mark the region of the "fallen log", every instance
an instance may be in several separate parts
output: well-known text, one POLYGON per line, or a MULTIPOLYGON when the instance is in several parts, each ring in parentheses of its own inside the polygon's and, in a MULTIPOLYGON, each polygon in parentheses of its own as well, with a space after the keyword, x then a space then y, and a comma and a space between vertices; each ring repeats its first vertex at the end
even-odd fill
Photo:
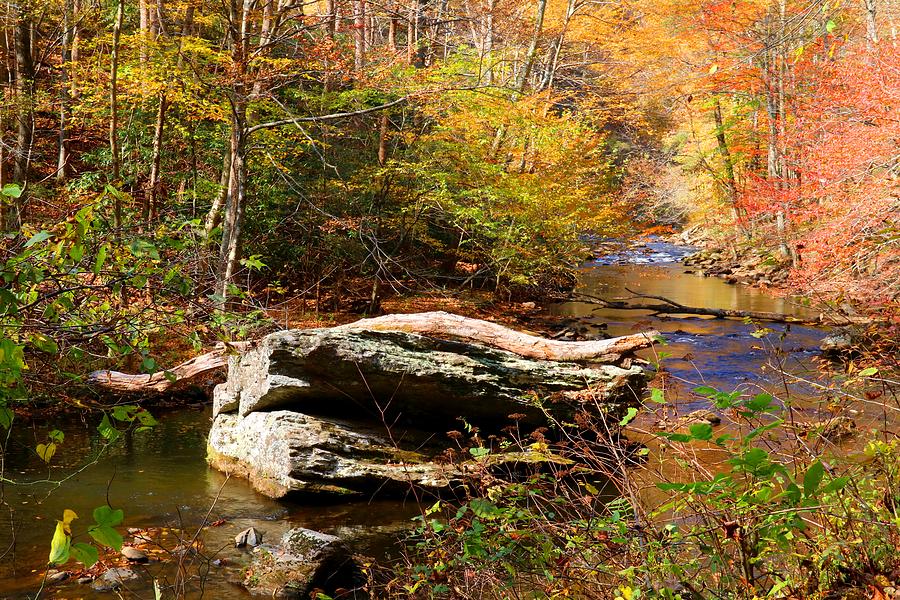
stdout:
POLYGON ((94 371, 88 375, 87 382, 89 386, 119 393, 167 393, 227 366, 228 356, 237 353, 245 351, 251 346, 248 342, 219 343, 214 350, 186 361, 171 369, 150 374, 131 374, 109 370, 94 371))
POLYGON ((766 311, 726 309, 686 306, 664 297, 638 294, 635 298, 646 298, 660 300, 664 304, 648 303, 633 303, 627 300, 610 300, 586 294, 575 293, 568 296, 556 298, 560 301, 585 303, 598 305, 603 308, 619 310, 640 310, 647 311, 655 315, 662 314, 678 314, 702 316, 711 316, 717 318, 738 318, 786 324, 835 325, 862 324, 871 322, 868 318, 843 315, 828 315, 820 314, 808 317, 801 317, 766 311))
MULTIPOLYGON (((567 362, 588 360, 606 364, 616 363, 626 354, 652 345, 659 332, 651 331, 604 340, 575 342, 550 340, 520 332, 498 324, 439 311, 413 314, 394 314, 361 320, 330 329, 336 332, 390 331, 451 338, 467 342, 478 343, 514 353, 526 358, 567 362)), ((250 342, 221 344, 215 350, 191 359, 171 369, 150 374, 129 374, 110 370, 95 371, 87 377, 90 386, 118 393, 169 393, 226 366, 229 355, 244 352, 254 345, 250 342)))
POLYGON ((499 324, 440 311, 408 314, 393 314, 363 319, 334 329, 350 331, 397 331, 437 337, 448 337, 469 342, 474 342, 509 351, 524 357, 542 360, 567 361, 591 361, 609 363, 617 362, 623 355, 652 345, 659 332, 651 331, 602 340, 571 342, 548 339, 517 331, 499 324))

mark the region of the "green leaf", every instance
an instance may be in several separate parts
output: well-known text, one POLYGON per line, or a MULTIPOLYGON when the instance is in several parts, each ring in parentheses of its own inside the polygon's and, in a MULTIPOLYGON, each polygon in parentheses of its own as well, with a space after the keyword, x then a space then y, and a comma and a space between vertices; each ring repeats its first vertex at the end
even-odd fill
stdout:
POLYGON ((31 336, 30 341, 33 346, 39 351, 51 354, 57 354, 59 350, 57 343, 51 338, 43 334, 38 333, 31 336))
POLYGON ((809 467, 803 479, 804 496, 810 497, 816 493, 824 475, 824 467, 821 461, 817 461, 809 467))
POLYGON ((44 241, 50 238, 52 234, 44 230, 34 234, 23 246, 27 248, 44 241))
POLYGON ((662 389, 656 388, 652 388, 651 393, 650 400, 655 403, 660 404, 665 404, 666 402, 664 393, 662 389))
POLYGON ((1 194, 10 198, 20 198, 23 192, 23 188, 19 185, 14 183, 8 183, 3 186, 0 190, 0 194, 1 194))
POLYGON ((638 409, 634 407, 628 407, 626 414, 619 423, 620 426, 625 426, 635 418, 638 412, 638 409))
POLYGON ((842 489, 850 482, 850 477, 842 476, 833 479, 821 489, 822 493, 829 493, 837 491, 842 489))
POLYGON ((769 394, 765 393, 761 393, 748 400, 744 405, 744 407, 754 412, 761 412, 770 408, 774 402, 774 398, 769 394))
POLYGON ((12 410, 6 407, 0 407, 0 426, 8 430, 13 422, 15 414, 12 410))
POLYGON ((63 564, 69 560, 69 551, 71 539, 66 533, 64 523, 57 520, 56 528, 52 539, 48 562, 54 565, 63 564))
POLYGON ((103 505, 94 509, 93 516, 96 523, 101 526, 108 526, 113 527, 121 524, 124 518, 124 511, 121 509, 113 509, 107 505, 103 505))
POLYGON ((712 426, 708 423, 697 423, 690 426, 689 430, 692 437, 697 440, 706 441, 710 440, 712 438, 713 430, 712 426))
POLYGON ((65 437, 64 432, 57 429, 54 429, 48 433, 48 438, 55 442, 59 444, 63 443, 65 437))
POLYGON ((100 273, 105 263, 107 256, 107 245, 105 244, 99 248, 95 261, 93 268, 93 272, 95 275, 100 273))
POLYGON ((709 386, 700 386, 693 389, 693 392, 699 395, 709 397, 714 396, 719 393, 716 389, 709 386))
POLYGON ((486 499, 476 498, 470 501, 469 505, 474 514, 479 517, 490 520, 498 517, 503 514, 503 510, 498 507, 486 499))
POLYGON ((87 568, 89 568, 95 564, 99 559, 99 551, 92 545, 81 542, 72 545, 70 549, 72 554, 75 559, 83 564, 87 568))
POLYGON ((828 33, 832 33, 836 28, 837 26, 835 22, 833 20, 829 20, 826 24, 826 30, 828 33))
POLYGON ((102 437, 106 438, 109 442, 113 442, 119 438, 122 433, 112 425, 107 414, 105 414, 97 428, 102 437))
POLYGON ((474 447, 469 449, 469 453, 476 458, 480 458, 490 454, 490 449, 483 447, 474 447))
POLYGON ((100 544, 114 549, 120 552, 123 541, 122 535, 112 527, 104 525, 97 525, 89 528, 88 532, 91 537, 100 544))
POLYGON ((869 367, 864 369, 858 373, 858 377, 870 377, 878 373, 878 369, 875 367, 869 367))

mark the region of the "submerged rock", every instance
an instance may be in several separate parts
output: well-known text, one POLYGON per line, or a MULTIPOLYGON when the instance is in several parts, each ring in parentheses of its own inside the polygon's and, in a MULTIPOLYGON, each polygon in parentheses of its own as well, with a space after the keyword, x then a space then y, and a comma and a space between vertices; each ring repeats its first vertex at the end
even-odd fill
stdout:
POLYGON ((307 529, 298 528, 287 531, 276 546, 264 545, 254 548, 252 561, 246 571, 244 586, 254 594, 283 598, 309 598, 315 590, 330 597, 360 599, 370 597, 361 589, 366 581, 361 568, 349 548, 340 538, 307 529))

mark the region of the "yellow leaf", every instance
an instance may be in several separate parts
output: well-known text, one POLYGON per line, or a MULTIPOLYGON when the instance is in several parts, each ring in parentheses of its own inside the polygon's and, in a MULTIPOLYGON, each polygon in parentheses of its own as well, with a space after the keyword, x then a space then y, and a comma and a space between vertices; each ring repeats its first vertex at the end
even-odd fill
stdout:
POLYGON ((36 447, 36 451, 38 455, 44 462, 49 463, 56 451, 56 444, 52 442, 48 444, 40 444, 36 447))
POLYGON ((62 523, 67 534, 71 535, 71 530, 70 526, 72 521, 78 518, 77 514, 73 511, 69 509, 65 509, 64 511, 62 523))
POLYGON ((70 537, 66 535, 65 526, 62 521, 57 521, 55 532, 51 542, 51 547, 49 557, 49 563, 54 564, 62 564, 68 561, 69 557, 70 537))

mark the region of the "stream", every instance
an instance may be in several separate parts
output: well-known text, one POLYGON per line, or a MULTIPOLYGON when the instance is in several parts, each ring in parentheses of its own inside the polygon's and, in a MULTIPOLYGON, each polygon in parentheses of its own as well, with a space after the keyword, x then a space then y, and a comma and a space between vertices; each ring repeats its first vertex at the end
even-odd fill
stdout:
MULTIPOLYGON (((150 431, 129 435, 92 464, 101 445, 95 417, 60 416, 33 423, 15 422, 4 459, 3 477, 32 484, 3 486, 0 508, 0 598, 31 598, 40 586, 56 521, 68 507, 81 517, 72 524, 78 541, 85 539, 93 508, 107 503, 125 510, 123 528, 164 528, 159 538, 160 547, 171 551, 180 543, 179 536, 191 540, 201 522, 223 522, 202 532, 203 555, 219 561, 202 568, 203 586, 187 597, 226 598, 250 597, 242 588, 229 582, 238 577, 243 551, 233 548, 234 535, 250 526, 256 527, 271 541, 291 527, 306 527, 347 537, 359 553, 382 558, 397 554, 396 536, 420 510, 414 500, 356 502, 337 505, 313 505, 271 500, 253 491, 244 480, 229 479, 205 465, 206 439, 211 417, 209 408, 193 407, 157 413, 159 424, 150 431), (33 451, 52 428, 62 430, 66 436, 48 468, 33 451)), ((655 317, 644 312, 601 309, 589 304, 569 303, 552 306, 550 311, 595 334, 623 335, 654 327, 664 333, 669 345, 655 349, 670 354, 663 362, 671 378, 672 399, 679 413, 708 407, 708 401, 689 393, 694 385, 707 385, 721 389, 769 390, 784 398, 786 388, 796 399, 811 398, 817 393, 812 385, 794 381, 786 384, 770 365, 776 345, 784 351, 781 360, 786 371, 815 383, 814 362, 824 330, 794 325, 767 325, 773 331, 760 340, 752 335, 757 327, 740 321, 701 318, 655 317)), ((780 312, 801 316, 808 310, 788 298, 773 297, 760 290, 698 275, 677 262, 691 250, 660 242, 650 242, 641 247, 585 265, 581 272, 581 291, 609 299, 631 296, 626 289, 663 296, 685 305, 780 312)), ((136 597, 152 598, 151 578, 174 582, 177 568, 169 561, 152 562, 134 569, 147 575, 135 587, 136 597)), ((110 598, 110 593, 93 592, 89 586, 68 582, 44 590, 48 598, 110 598)))

